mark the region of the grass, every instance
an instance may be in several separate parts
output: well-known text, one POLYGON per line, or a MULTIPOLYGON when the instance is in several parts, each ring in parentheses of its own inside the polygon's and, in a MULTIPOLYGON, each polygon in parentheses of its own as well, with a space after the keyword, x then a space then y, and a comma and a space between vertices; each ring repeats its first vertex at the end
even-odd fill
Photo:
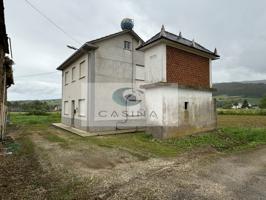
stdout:
POLYGON ((266 116, 245 115, 218 115, 218 127, 221 128, 266 128, 266 116))
POLYGON ((29 115, 26 113, 10 113, 10 118, 12 123, 18 125, 22 126, 39 125, 48 125, 52 123, 55 123, 60 122, 60 114, 58 113, 49 113, 45 115, 29 115))
POLYGON ((219 115, 249 115, 247 116, 254 115, 252 116, 262 115, 266 116, 266 109, 219 109, 217 110, 219 115))
MULTIPOLYGON (((162 140, 157 140, 144 133, 130 134, 125 134, 109 136, 82 138, 65 132, 62 133, 67 137, 62 137, 56 133, 56 129, 49 127, 51 123, 60 121, 60 117, 58 113, 50 113, 49 115, 41 116, 34 116, 16 113, 11 113, 11 120, 15 125, 24 127, 24 133, 25 135, 32 130, 36 131, 47 140, 51 142, 57 143, 62 147, 72 148, 68 144, 77 144, 80 142, 85 143, 88 145, 97 145, 102 147, 115 148, 125 150, 144 158, 153 157, 169 157, 176 156, 177 153, 187 151, 195 148, 210 147, 222 152, 229 152, 252 147, 257 147, 255 146, 266 144, 266 116, 222 115, 218 116, 218 120, 219 130, 208 133, 184 137, 182 138, 162 140)), ((32 145, 27 137, 25 137, 23 142, 28 150, 30 151, 32 145)))

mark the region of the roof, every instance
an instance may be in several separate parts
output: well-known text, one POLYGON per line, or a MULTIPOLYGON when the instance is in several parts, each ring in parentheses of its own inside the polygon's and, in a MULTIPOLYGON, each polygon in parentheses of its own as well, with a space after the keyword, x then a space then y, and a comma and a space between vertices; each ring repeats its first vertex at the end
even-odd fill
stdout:
POLYGON ((112 34, 106 36, 93 40, 86 42, 89 43, 94 44, 101 41, 105 41, 104 40, 112 38, 126 33, 129 33, 135 37, 135 39, 139 40, 142 44, 144 42, 141 38, 135 31, 131 30, 125 30, 112 34))
POLYGON ((178 35, 168 32, 164 30, 164 27, 162 27, 162 30, 154 36, 138 47, 137 50, 140 50, 147 46, 152 44, 162 39, 163 39, 182 45, 188 47, 192 49, 198 50, 202 52, 206 53, 212 56, 216 59, 218 59, 220 56, 215 53, 217 52, 213 52, 204 47, 197 43, 193 40, 192 41, 182 37, 181 33, 178 35))
POLYGON ((6 32, 5 20, 4 13, 4 7, 3 0, 0 0, 0 46, 1 44, 4 48, 4 52, 7 53, 9 53, 8 42, 8 38, 6 32))
POLYGON ((141 42, 142 43, 144 42, 139 36, 137 33, 132 30, 125 30, 112 34, 106 36, 93 40, 87 42, 81 47, 76 51, 66 60, 58 67, 57 66, 57 70, 62 70, 77 59, 78 58, 83 55, 83 54, 89 50, 94 50, 98 48, 97 43, 102 41, 116 37, 123 34, 128 33, 132 35, 136 40, 141 42))

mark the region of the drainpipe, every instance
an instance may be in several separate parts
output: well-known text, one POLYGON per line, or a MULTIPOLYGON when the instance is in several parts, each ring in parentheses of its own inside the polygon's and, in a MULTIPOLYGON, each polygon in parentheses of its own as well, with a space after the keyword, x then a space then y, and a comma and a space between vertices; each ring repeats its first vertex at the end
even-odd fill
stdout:
MULTIPOLYGON (((133 37, 131 38, 132 50, 132 55, 131 57, 132 61, 131 59, 132 63, 132 67, 131 82, 132 92, 133 94, 134 84, 134 46, 133 41, 134 43, 133 37)), ((116 124, 116 130, 122 130, 124 129, 119 129, 117 125, 120 124, 124 124, 128 122, 128 101, 130 101, 130 97, 131 96, 127 97, 126 102, 126 107, 125 105, 126 111, 126 119, 124 121, 118 122, 116 124)))

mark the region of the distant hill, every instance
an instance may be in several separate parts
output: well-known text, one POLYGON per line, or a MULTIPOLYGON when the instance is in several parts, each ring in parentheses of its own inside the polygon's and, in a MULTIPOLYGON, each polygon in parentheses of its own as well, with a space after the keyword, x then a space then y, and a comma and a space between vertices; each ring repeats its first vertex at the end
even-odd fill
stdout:
POLYGON ((266 84, 266 80, 257 80, 253 81, 243 81, 240 83, 261 83, 266 84))
POLYGON ((219 83, 213 84, 213 87, 217 89, 217 90, 214 94, 214 96, 226 95, 227 96, 239 96, 245 98, 260 98, 266 95, 266 80, 262 80, 264 81, 253 81, 241 82, 237 82, 219 83))

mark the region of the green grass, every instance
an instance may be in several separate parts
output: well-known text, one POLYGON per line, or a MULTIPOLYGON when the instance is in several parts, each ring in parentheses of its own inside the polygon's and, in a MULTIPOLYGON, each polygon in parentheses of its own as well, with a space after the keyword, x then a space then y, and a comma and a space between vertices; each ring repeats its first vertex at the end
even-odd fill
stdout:
POLYGON ((219 115, 256 115, 254 116, 259 115, 266 115, 266 109, 219 109, 217 110, 219 115))
POLYGON ((175 156, 180 152, 188 151, 197 148, 211 147, 221 152, 229 152, 252 147, 257 147, 255 146, 266 144, 266 126, 264 126, 265 122, 265 116, 249 116, 223 115, 218 117, 219 130, 208 133, 183 137, 184 138, 179 138, 163 140, 158 140, 151 137, 151 136, 144 133, 130 134, 123 134, 119 135, 84 138, 62 131, 65 137, 64 138, 57 134, 55 129, 49 126, 51 123, 60 121, 60 117, 58 113, 51 113, 47 116, 32 116, 15 113, 11 113, 11 120, 15 125, 24 127, 23 132, 25 136, 23 143, 26 145, 26 149, 31 150, 32 144, 26 137, 30 130, 33 130, 49 141, 57 143, 62 147, 66 147, 71 148, 71 144, 85 143, 88 145, 97 145, 103 147, 113 148, 125 150, 142 158, 157 157, 170 157, 175 156))
POLYGON ((88 138, 87 141, 91 143, 106 147, 115 148, 127 149, 134 152, 137 152, 142 155, 148 157, 169 157, 176 156, 178 153, 188 151, 196 148, 200 148, 211 147, 221 152, 230 152, 257 146, 257 145, 261 145, 266 144, 266 129, 262 128, 224 128, 212 132, 203 134, 188 136, 182 138, 162 140, 153 139, 152 137, 144 133, 132 134, 120 135, 116 136, 98 137, 88 138))
POLYGON ((26 126, 35 125, 48 125, 52 123, 56 123, 60 121, 60 114, 58 113, 49 113, 45 115, 29 115, 25 113, 10 113, 11 124, 12 123, 18 125, 28 125, 26 126))

